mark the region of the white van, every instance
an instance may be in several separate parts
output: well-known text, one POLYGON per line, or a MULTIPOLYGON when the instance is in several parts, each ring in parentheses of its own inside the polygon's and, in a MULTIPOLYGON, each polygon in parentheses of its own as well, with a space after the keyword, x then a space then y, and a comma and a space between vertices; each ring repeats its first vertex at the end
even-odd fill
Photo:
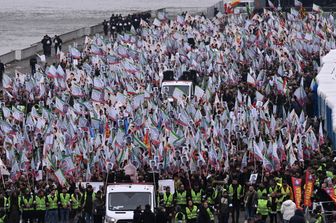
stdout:
POLYGON ((115 184, 107 186, 106 203, 106 210, 105 223, 129 223, 133 222, 133 214, 135 209, 140 205, 143 210, 145 207, 148 203, 151 207, 151 209, 154 213, 155 203, 155 194, 154 185, 146 184, 115 184))
POLYGON ((162 81, 161 91, 164 96, 166 93, 168 101, 173 101, 173 96, 175 89, 179 89, 184 95, 190 98, 193 94, 193 82, 191 81, 164 81, 163 83, 162 81))

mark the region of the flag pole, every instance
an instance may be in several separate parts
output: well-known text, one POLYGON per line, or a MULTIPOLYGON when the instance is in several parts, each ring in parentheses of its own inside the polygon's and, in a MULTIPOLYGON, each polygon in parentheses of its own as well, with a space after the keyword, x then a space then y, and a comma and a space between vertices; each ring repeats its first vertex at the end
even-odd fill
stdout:
POLYGON ((2 180, 3 186, 4 190, 5 188, 5 184, 4 179, 1 168, 0 167, 0 172, 2 180))

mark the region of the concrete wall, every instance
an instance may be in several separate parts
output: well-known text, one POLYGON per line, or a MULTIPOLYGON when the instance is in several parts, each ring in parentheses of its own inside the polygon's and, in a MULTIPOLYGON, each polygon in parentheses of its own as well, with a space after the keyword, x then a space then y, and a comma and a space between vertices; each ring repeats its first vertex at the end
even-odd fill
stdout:
POLYGON ((0 61, 3 63, 8 63, 15 60, 15 51, 12 51, 10 52, 0 56, 0 61))

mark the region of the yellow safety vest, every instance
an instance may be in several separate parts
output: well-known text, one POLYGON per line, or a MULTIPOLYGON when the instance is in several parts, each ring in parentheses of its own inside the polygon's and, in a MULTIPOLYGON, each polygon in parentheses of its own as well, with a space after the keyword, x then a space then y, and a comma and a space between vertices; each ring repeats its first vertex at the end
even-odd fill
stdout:
POLYGON ((191 190, 191 194, 193 203, 196 204, 201 204, 202 198, 202 191, 199 191, 198 193, 193 190, 191 190))
POLYGON ((188 220, 197 219, 197 214, 198 210, 197 206, 194 205, 190 211, 189 207, 186 207, 186 212, 187 218, 188 220))
POLYGON ((171 207, 173 202, 173 195, 171 192, 168 197, 166 191, 163 195, 164 205, 167 207, 171 207))
POLYGON ((175 223, 185 223, 185 216, 182 212, 178 212, 175 216, 175 223), (182 220, 179 220, 178 218, 178 214, 181 214, 182 216, 182 220))
POLYGON ((264 199, 258 199, 258 202, 257 213, 263 216, 269 215, 268 214, 268 210, 269 212, 268 208, 267 203, 268 205, 268 201, 264 199))
POLYGON ((176 194, 176 204, 181 205, 186 205, 186 191, 185 191, 181 193, 177 191, 176 194))
POLYGON ((209 216, 211 221, 214 221, 215 220, 214 215, 211 211, 210 208, 206 208, 208 209, 206 210, 209 216))

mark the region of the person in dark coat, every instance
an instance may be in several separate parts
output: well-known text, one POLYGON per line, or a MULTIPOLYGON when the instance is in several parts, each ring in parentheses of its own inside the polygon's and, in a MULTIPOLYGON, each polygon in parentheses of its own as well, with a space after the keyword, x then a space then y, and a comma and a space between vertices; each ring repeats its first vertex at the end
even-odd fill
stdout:
POLYGON ((149 204, 148 203, 145 207, 145 209, 142 215, 141 216, 141 223, 151 223, 155 222, 155 216, 153 212, 152 213, 151 208, 149 204))
POLYGON ((207 210, 209 208, 208 205, 207 201, 204 201, 202 205, 199 210, 198 217, 198 222, 207 223, 211 223, 211 219, 207 210))
POLYGON ((297 209, 295 212, 295 215, 290 219, 289 223, 303 223, 307 222, 305 220, 303 211, 301 209, 297 209))
POLYGON ((18 199, 18 195, 17 191, 14 191, 11 196, 10 199, 11 200, 9 209, 8 222, 15 223, 19 223, 20 221, 20 211, 18 199))
POLYGON ((61 51, 62 47, 62 43, 63 43, 62 39, 57 35, 56 34, 53 41, 54 43, 55 54, 59 53, 57 52, 60 51, 61 51))
POLYGON ((104 210, 105 212, 104 205, 104 200, 102 196, 102 192, 100 191, 98 191, 96 195, 96 197, 94 201, 94 223, 101 223, 103 222, 104 210))
POLYGON ((93 189, 91 185, 88 185, 85 194, 84 192, 83 204, 83 208, 85 219, 88 222, 92 222, 93 218, 93 210, 94 198, 94 194, 93 189))
POLYGON ((159 207, 156 213, 156 223, 167 223, 169 220, 169 218, 164 207, 159 207))
POLYGON ((142 213, 141 210, 141 206, 139 206, 134 210, 133 219, 133 223, 141 223, 141 217, 142 213))
POLYGON ((5 71, 5 66, 1 61, 0 59, 0 80, 2 83, 2 78, 5 71))
POLYGON ((36 67, 37 61, 36 56, 32 56, 34 57, 31 57, 29 61, 31 69, 31 73, 33 76, 36 72, 36 67))
POLYGON ((108 33, 108 23, 105 19, 103 22, 103 27, 104 33, 107 37, 108 33))
POLYGON ((51 56, 51 52, 52 40, 48 35, 45 35, 41 41, 42 45, 43 43, 43 48, 44 54, 46 57, 50 57, 51 56))

